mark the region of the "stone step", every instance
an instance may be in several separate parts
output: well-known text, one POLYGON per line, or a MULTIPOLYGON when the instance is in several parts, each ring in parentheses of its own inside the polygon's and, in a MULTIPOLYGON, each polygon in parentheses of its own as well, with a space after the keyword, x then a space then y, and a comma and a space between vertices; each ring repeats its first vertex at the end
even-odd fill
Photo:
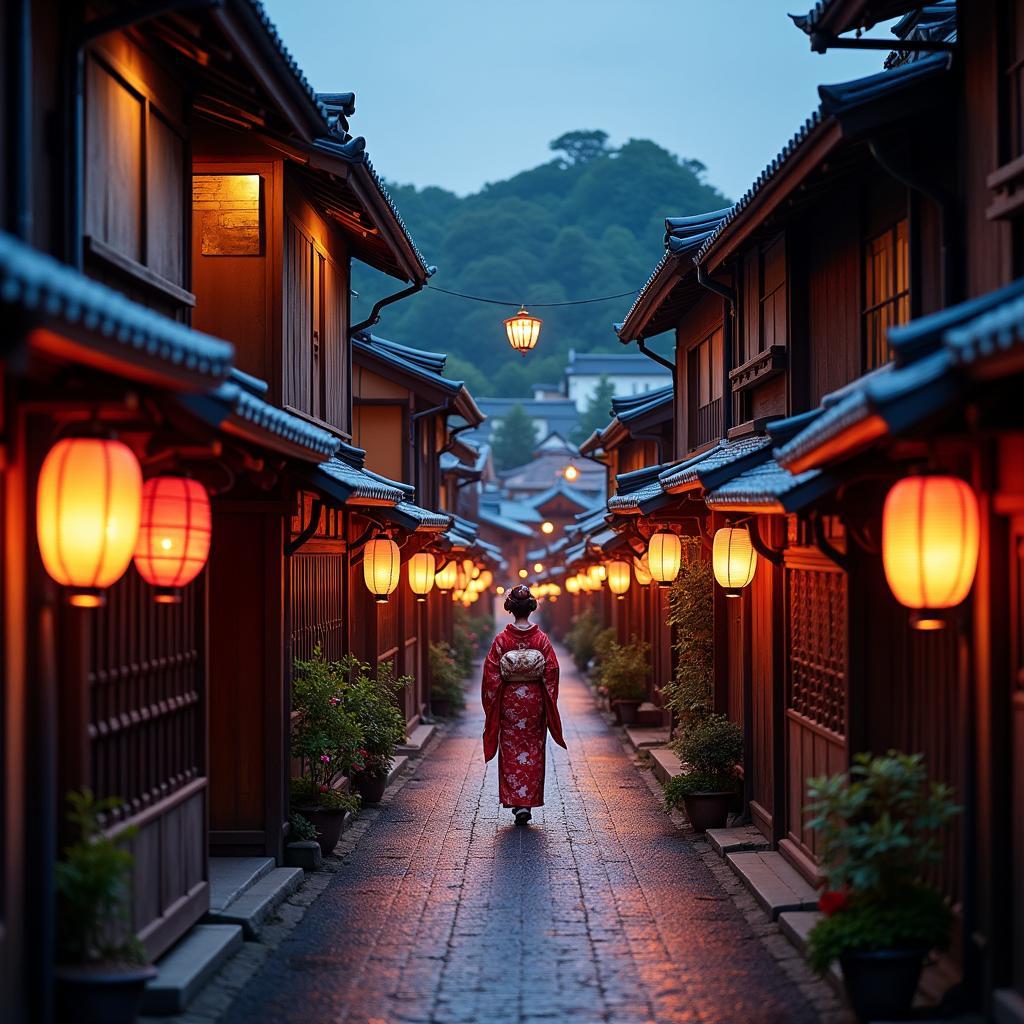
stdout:
POLYGON ((241 925, 246 939, 258 938, 263 925, 278 905, 299 887, 304 877, 303 869, 284 867, 274 868, 249 887, 224 908, 208 913, 207 920, 216 923, 241 925))
POLYGON ((681 762, 675 753, 666 747, 657 747, 649 749, 652 760, 653 773, 660 783, 665 783, 675 776, 682 774, 681 762))
POLYGON ((210 900, 210 911, 222 910, 275 867, 274 859, 265 857, 246 857, 214 856, 209 858, 210 900))
POLYGON ((411 731, 404 744, 400 744, 396 749, 397 753, 406 755, 419 753, 425 747, 436 731, 436 725, 432 724, 421 723, 411 731))
MULTIPOLYGON (((807 938, 810 931, 822 916, 819 911, 788 911, 780 914, 778 920, 780 931, 804 957, 807 952, 807 938)), ((842 981, 841 967, 837 963, 832 965, 826 978, 831 986, 841 998, 845 998, 842 981)))
POLYGON ((401 754, 397 754, 393 759, 393 763, 388 776, 388 785, 390 785, 399 775, 405 767, 409 759, 407 755, 401 754))
POLYGON ((739 852, 727 854, 726 861, 773 921, 786 911, 812 910, 817 908, 818 893, 777 851, 762 852, 739 852))
POLYGON ((158 976, 147 983, 141 1006, 142 1013, 159 1016, 182 1013, 198 992, 209 979, 243 945, 243 930, 239 924, 198 924, 156 962, 158 976))
POLYGON ((730 828, 714 829, 707 830, 705 834, 708 843, 720 857, 726 857, 729 853, 768 850, 770 845, 768 841, 756 827, 748 825, 730 828))
POLYGON ((647 749, 666 746, 670 738, 670 730, 666 728, 656 728, 640 726, 628 726, 625 730, 628 740, 635 750, 647 749))

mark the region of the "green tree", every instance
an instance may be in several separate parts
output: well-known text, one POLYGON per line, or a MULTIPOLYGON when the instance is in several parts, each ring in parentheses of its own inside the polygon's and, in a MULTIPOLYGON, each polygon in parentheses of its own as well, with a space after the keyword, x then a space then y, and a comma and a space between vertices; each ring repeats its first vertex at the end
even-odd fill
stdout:
POLYGON ((577 443, 581 443, 595 431, 603 429, 612 419, 611 401, 615 393, 613 384, 606 375, 602 375, 594 394, 581 414, 580 420, 576 428, 572 439, 577 443))
POLYGON ((565 133, 548 145, 552 151, 563 153, 567 164, 584 164, 605 155, 609 152, 607 145, 608 134, 600 130, 578 130, 565 133))
POLYGON ((522 465, 529 460, 539 440, 535 422, 520 404, 514 404, 496 426, 492 436, 492 452, 496 467, 500 469, 507 469, 522 465))

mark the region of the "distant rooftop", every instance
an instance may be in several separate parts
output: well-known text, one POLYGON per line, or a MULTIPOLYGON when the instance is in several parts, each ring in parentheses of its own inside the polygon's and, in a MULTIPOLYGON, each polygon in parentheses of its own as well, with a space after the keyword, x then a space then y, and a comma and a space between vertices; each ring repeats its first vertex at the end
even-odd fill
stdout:
POLYGON ((638 352, 628 353, 580 353, 570 349, 568 362, 565 372, 566 376, 597 375, 606 375, 610 377, 633 376, 658 376, 671 377, 670 371, 664 367, 638 352))

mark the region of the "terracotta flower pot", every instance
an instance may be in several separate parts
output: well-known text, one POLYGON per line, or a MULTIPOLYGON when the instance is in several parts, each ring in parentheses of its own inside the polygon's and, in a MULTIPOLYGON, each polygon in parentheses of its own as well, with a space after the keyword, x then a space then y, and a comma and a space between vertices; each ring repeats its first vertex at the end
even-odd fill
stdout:
POLYGON ((356 773, 353 777, 353 783, 364 804, 375 804, 380 802, 386 789, 388 780, 388 773, 356 773))
POLYGON ((734 795, 732 791, 723 791, 719 792, 701 792, 682 796, 687 815, 695 831, 702 833, 711 828, 722 828, 726 826, 731 803, 734 795))
POLYGON ((624 727, 636 724, 637 710, 642 702, 638 700, 629 699, 627 700, 615 700, 614 707, 617 719, 624 727))
POLYGON ((317 832, 317 841, 324 856, 332 853, 338 842, 344 828, 346 812, 343 808, 315 807, 298 807, 294 809, 308 820, 313 825, 317 832))
POLYGON ((157 976, 157 970, 153 966, 101 965, 90 966, 66 966, 56 968, 57 992, 57 1019, 68 1024, 132 1024, 136 1019, 146 983, 157 976))
POLYGON ((847 953, 840 958, 845 990, 852 1009, 860 1021, 887 1020, 901 1019, 908 1015, 920 980, 926 951, 919 950, 888 950, 847 953))

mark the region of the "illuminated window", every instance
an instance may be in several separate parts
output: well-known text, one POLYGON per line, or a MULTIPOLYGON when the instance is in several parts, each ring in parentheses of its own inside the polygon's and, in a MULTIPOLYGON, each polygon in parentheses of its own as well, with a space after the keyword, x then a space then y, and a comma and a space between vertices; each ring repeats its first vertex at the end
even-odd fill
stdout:
POLYGON ((864 355, 865 369, 872 369, 885 364, 890 359, 887 332, 889 327, 909 321, 910 308, 908 221, 903 219, 885 231, 868 240, 865 247, 865 288, 863 319, 864 327, 864 355))
POLYGON ((202 256, 258 256, 263 254, 263 229, 261 177, 256 174, 202 174, 193 176, 193 214, 199 232, 202 256))

